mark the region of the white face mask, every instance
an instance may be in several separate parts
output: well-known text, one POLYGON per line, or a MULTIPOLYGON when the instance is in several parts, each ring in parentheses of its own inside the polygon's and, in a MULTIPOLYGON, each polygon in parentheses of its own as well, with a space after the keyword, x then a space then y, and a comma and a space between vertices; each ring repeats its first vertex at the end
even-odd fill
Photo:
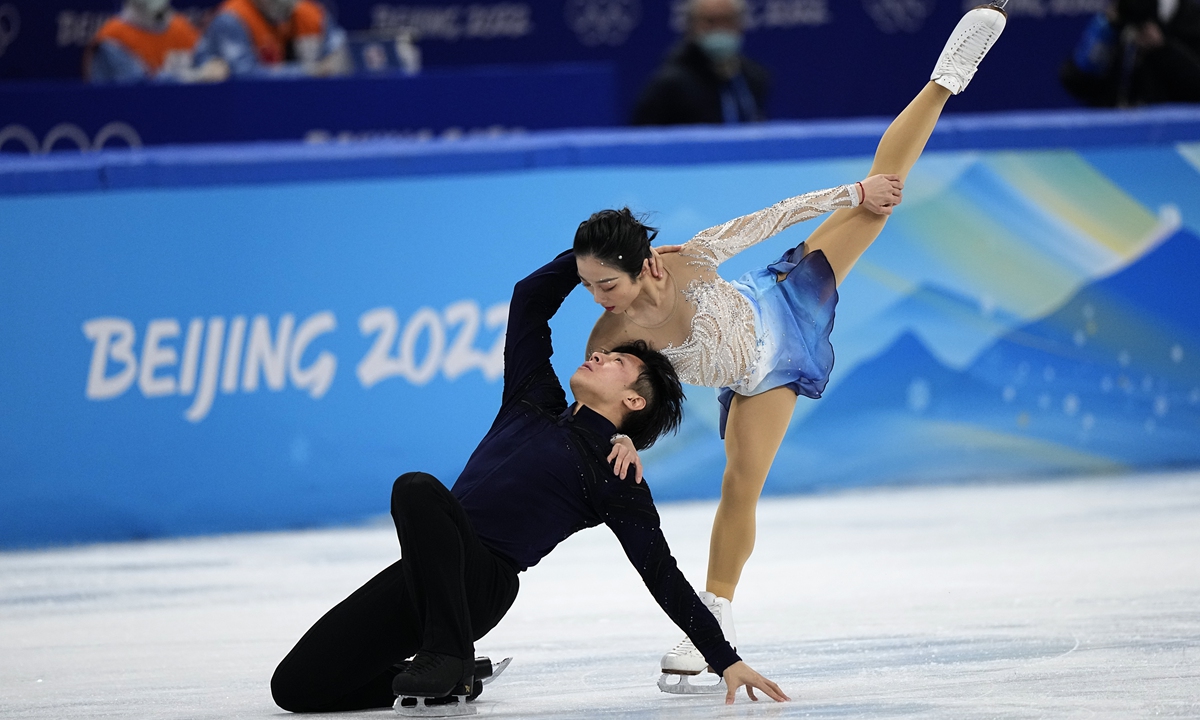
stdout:
POLYGON ((742 41, 742 35, 731 31, 721 30, 703 34, 696 38, 697 43, 715 62, 722 62, 737 56, 741 49, 742 41))
POLYGON ((152 17, 158 16, 165 12, 170 6, 170 0, 130 0, 130 4, 134 6, 140 12, 152 17))

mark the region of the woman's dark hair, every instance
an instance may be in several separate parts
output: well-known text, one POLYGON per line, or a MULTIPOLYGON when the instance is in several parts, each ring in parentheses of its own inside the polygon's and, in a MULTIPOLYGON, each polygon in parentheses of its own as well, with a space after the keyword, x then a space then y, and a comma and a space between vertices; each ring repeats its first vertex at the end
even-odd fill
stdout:
POLYGON ((645 224, 627 206, 619 210, 603 210, 592 215, 580 224, 575 235, 573 249, 576 257, 593 257, 608 265, 617 267, 634 279, 640 274, 644 260, 651 257, 650 242, 656 237, 658 230, 645 224))
POLYGON ((676 372, 668 359, 661 353, 649 348, 643 340, 637 340, 612 349, 611 352, 627 354, 637 357, 644 365, 632 388, 647 401, 644 408, 627 414, 619 430, 630 437, 636 447, 640 450, 650 447, 660 436, 677 430, 682 418, 682 408, 684 393, 676 372))

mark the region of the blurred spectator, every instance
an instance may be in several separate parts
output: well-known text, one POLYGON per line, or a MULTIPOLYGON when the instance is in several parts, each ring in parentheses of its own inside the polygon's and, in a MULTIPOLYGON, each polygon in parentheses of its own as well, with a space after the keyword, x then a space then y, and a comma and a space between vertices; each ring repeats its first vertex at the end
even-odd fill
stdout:
POLYGON ((313 0, 224 0, 196 49, 197 60, 202 63, 212 59, 221 59, 235 75, 267 74, 274 75, 288 74, 322 76, 346 74, 351 70, 345 32, 334 23, 325 9, 313 0))
POLYGON ((686 8, 687 24, 685 36, 643 91, 634 113, 633 122, 640 125, 662 125, 708 123, 735 123, 765 120, 764 108, 770 82, 766 69, 741 54, 746 9, 745 0, 689 0, 686 8))
POLYGON ((1200 0, 1116 0, 1106 12, 1093 18, 1071 57, 1062 65, 1061 76, 1063 85, 1072 95, 1091 106, 1125 106, 1169 102, 1200 102, 1200 0))
POLYGON ((93 38, 85 54, 84 77, 93 82, 134 82, 149 79, 166 79, 183 81, 224 79, 224 74, 220 65, 211 65, 199 70, 193 69, 193 52, 201 34, 186 18, 170 9, 170 0, 126 0, 122 11, 103 25, 93 38))

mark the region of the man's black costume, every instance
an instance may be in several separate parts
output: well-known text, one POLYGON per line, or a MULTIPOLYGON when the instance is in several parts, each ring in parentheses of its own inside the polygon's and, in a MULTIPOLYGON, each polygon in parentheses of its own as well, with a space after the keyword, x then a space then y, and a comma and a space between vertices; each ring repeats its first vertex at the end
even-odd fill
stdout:
POLYGON ((615 427, 610 421, 585 406, 574 412, 550 363, 552 351, 549 322, 578 281, 574 255, 568 251, 517 284, 512 297, 506 343, 503 403, 493 424, 450 491, 429 474, 409 473, 394 482, 391 507, 403 556, 318 620, 280 664, 272 680, 273 697, 282 708, 298 712, 339 711, 392 706, 395 665, 422 649, 472 662, 475 642, 497 624, 515 600, 518 586, 517 573, 534 565, 572 533, 604 523, 612 530, 657 602, 687 634, 718 674, 739 660, 715 621, 678 568, 659 527, 659 519, 648 486, 617 478, 607 460, 615 427))

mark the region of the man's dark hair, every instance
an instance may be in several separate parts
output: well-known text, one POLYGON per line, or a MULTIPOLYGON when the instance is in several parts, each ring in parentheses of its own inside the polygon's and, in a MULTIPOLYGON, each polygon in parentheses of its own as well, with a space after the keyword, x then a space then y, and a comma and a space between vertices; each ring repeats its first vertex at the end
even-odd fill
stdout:
POLYGON ((641 271, 644 260, 651 257, 650 242, 657 236, 657 229, 647 225, 628 208, 617 210, 601 210, 579 224, 574 240, 573 249, 577 257, 593 257, 607 265, 617 267, 635 280, 641 271))
POLYGON ((676 372, 668 359, 661 353, 652 349, 641 339, 612 348, 611 352, 627 354, 638 358, 644 365, 632 388, 647 401, 644 408, 627 414, 619 430, 630 437, 637 449, 642 450, 651 446, 660 436, 677 430, 681 422, 684 393, 676 372))

